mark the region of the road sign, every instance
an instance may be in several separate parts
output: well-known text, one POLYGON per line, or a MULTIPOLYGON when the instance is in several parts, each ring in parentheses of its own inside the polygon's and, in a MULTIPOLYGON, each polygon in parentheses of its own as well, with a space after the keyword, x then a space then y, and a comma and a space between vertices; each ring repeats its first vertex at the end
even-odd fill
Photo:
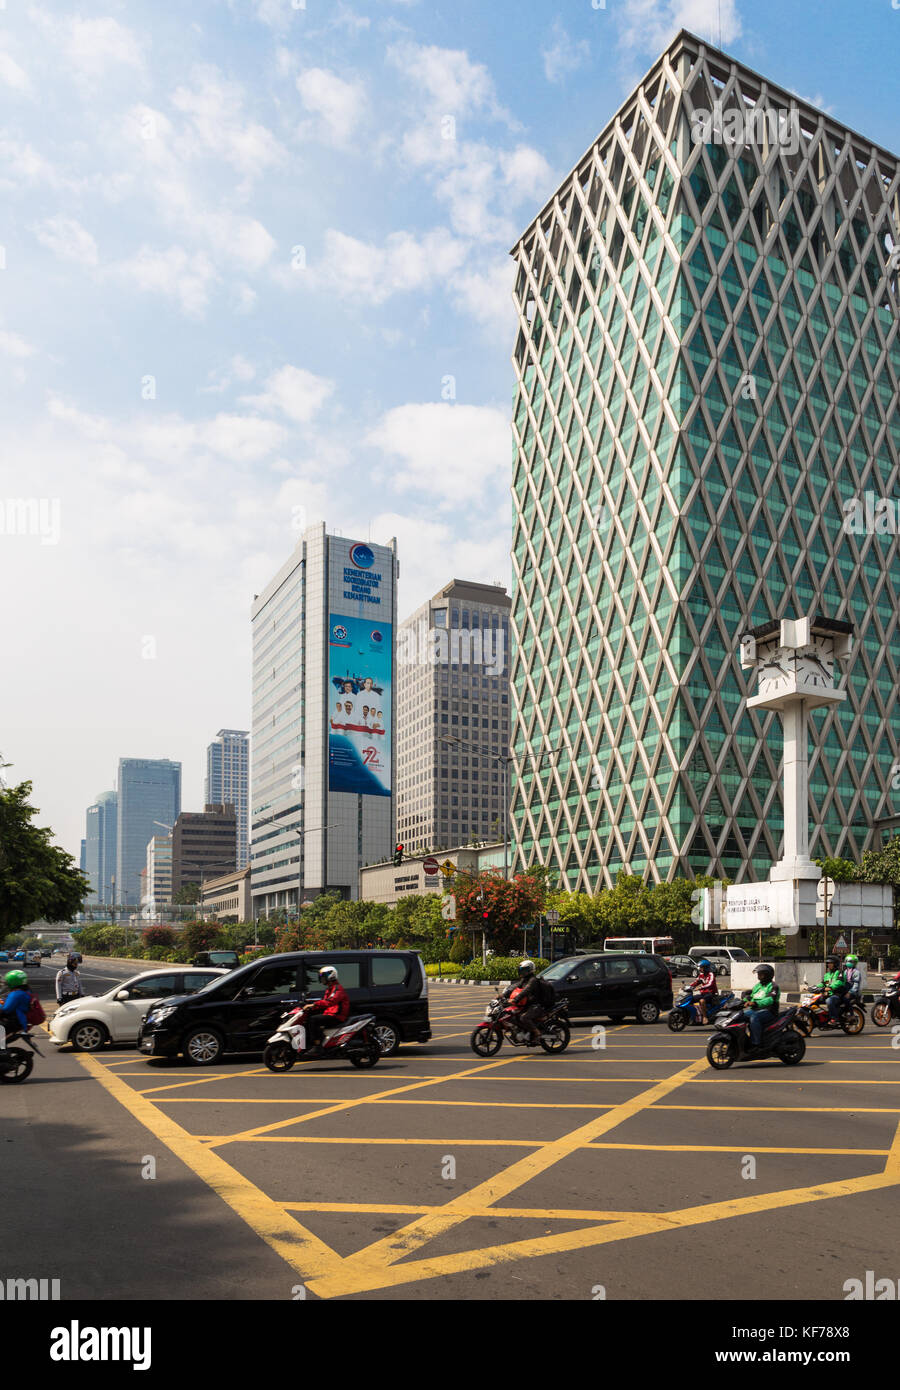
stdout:
POLYGON ((836 954, 844 954, 848 952, 849 948, 843 934, 833 944, 831 950, 836 954))
POLYGON ((429 856, 422 861, 422 869, 426 875, 437 875, 439 871, 440 867, 438 860, 434 856, 429 856))
POLYGON ((450 895, 442 900, 441 912, 443 920, 450 921, 455 920, 456 914, 456 899, 454 895, 450 895))
POLYGON ((449 860, 445 860, 443 864, 440 867, 440 871, 447 877, 452 876, 456 871, 456 866, 449 860))
POLYGON ((551 910, 545 913, 545 918, 548 924, 552 926, 558 925, 560 918, 559 910, 551 910))

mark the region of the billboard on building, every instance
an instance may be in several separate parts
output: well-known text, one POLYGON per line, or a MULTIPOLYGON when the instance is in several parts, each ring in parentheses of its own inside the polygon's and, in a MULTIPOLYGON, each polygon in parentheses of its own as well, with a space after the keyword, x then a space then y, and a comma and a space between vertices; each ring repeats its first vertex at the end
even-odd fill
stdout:
POLYGON ((378 621, 372 618, 329 613, 329 791, 381 796, 391 796, 392 627, 391 623, 378 621))

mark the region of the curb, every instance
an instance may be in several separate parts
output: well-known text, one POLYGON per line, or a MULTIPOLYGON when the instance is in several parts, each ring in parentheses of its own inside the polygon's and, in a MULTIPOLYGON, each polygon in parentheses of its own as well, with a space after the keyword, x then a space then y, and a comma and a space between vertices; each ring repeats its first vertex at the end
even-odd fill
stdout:
POLYGON ((467 980, 454 977, 428 977, 428 984, 475 986, 493 986, 504 987, 509 985, 512 982, 508 980, 467 980))

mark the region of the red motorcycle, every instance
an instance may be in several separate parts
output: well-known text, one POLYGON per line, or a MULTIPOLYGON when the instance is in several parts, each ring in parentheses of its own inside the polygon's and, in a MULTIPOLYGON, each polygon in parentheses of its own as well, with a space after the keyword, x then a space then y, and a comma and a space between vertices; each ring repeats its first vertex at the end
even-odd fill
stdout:
MULTIPOLYGON (((530 1045, 531 1037, 529 1030, 521 1025, 519 1011, 515 1006, 515 1000, 520 991, 516 989, 508 996, 498 995, 487 1005, 484 1022, 474 1029, 470 1039, 471 1048, 479 1057, 491 1057, 499 1051, 504 1038, 514 1046, 530 1045)), ((543 1017, 536 1021, 541 1047, 547 1053, 561 1053, 569 1046, 570 1028, 565 1002, 561 1001, 546 1011, 543 1017)))

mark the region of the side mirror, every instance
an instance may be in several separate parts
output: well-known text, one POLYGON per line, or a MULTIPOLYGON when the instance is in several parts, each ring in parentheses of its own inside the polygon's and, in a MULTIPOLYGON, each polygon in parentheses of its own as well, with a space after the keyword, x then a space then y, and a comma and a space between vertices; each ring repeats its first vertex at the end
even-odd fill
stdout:
POLYGON ((254 987, 248 986, 240 991, 237 997, 239 998, 249 998, 255 995, 257 991, 254 987))
POLYGON ((114 999, 117 1001, 125 1001, 131 998, 131 992, 127 989, 121 989, 115 994, 114 999))

